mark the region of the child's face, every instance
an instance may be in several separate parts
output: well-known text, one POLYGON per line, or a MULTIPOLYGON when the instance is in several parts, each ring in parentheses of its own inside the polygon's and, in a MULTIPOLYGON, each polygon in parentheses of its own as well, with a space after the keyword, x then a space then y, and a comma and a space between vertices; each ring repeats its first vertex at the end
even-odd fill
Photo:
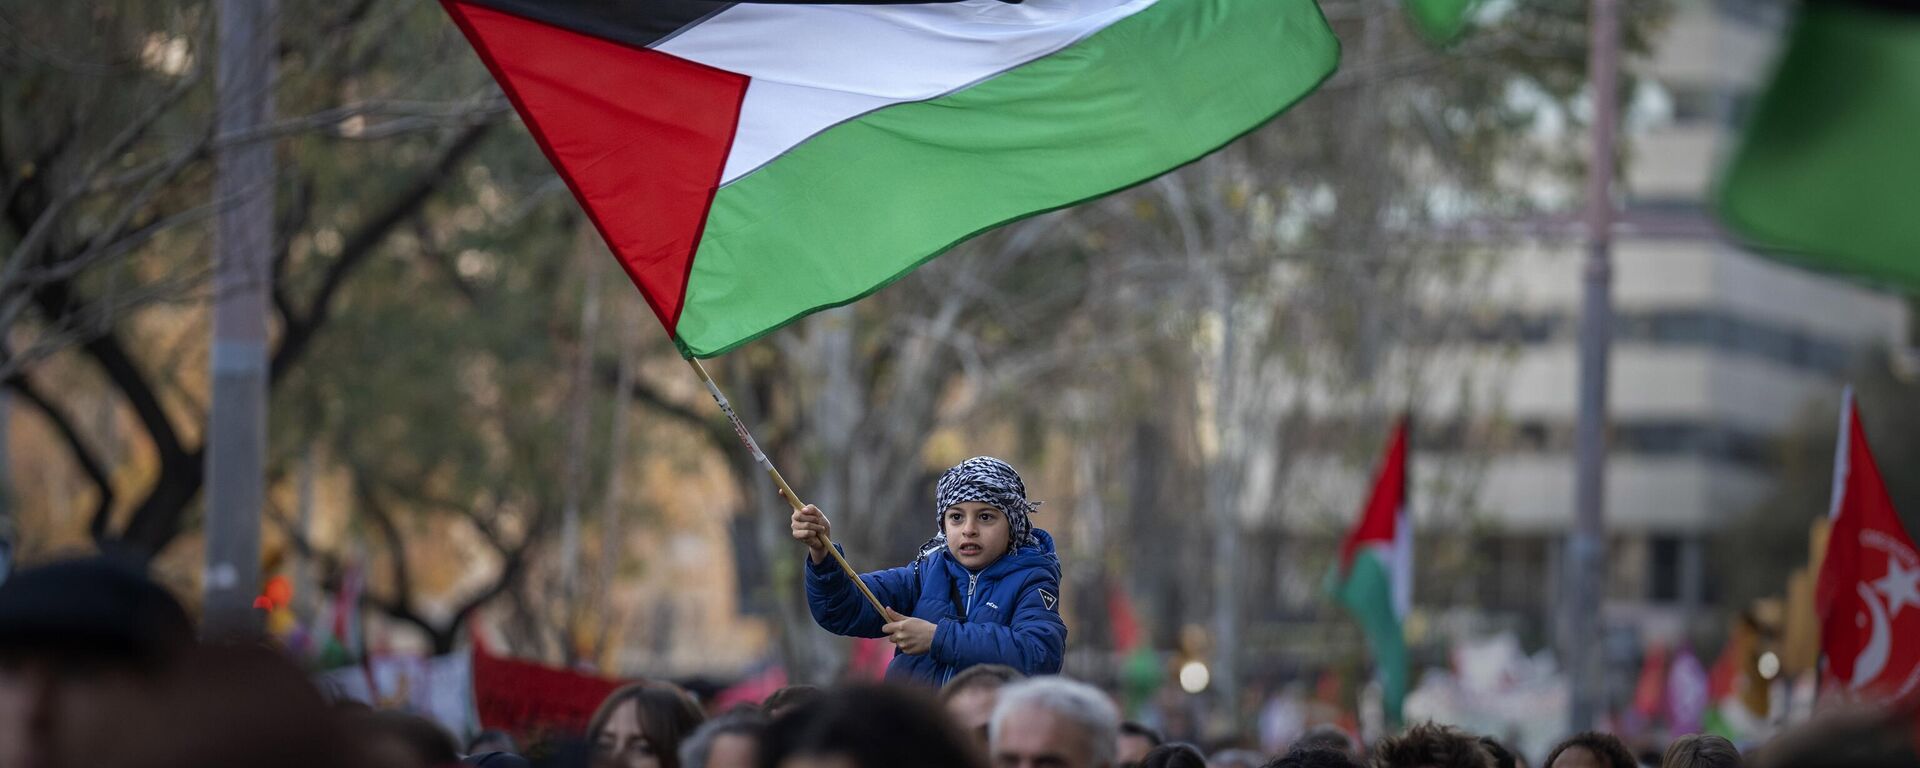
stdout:
POLYGON ((993 562, 1009 550, 1010 528, 1007 518, 1000 510, 985 502, 969 501, 955 504, 947 509, 943 518, 943 529, 947 537, 947 548, 964 567, 976 570, 993 562))

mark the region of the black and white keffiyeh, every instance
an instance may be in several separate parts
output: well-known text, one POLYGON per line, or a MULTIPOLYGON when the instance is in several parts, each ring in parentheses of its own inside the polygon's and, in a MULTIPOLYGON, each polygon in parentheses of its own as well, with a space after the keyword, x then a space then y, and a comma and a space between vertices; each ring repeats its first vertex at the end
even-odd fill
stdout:
POLYGON ((935 513, 936 535, 921 546, 918 558, 923 558, 945 548, 947 543, 943 522, 947 508, 959 503, 971 501, 984 502, 1002 511, 1009 521, 1012 547, 1038 546, 1038 542, 1032 531, 1031 515, 1040 503, 1027 499, 1023 481, 1011 466, 997 458, 981 456, 969 459, 947 470, 937 483, 935 513))

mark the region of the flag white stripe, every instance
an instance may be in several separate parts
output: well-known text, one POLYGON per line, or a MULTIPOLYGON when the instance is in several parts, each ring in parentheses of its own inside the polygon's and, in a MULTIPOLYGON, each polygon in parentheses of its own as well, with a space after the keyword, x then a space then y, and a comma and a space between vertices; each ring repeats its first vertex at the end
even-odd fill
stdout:
POLYGON ((1829 520, 1837 519, 1844 500, 1847 477, 1850 470, 1850 444, 1853 397, 1853 388, 1849 385, 1844 388, 1840 412, 1829 512, 1829 520))
POLYGON ((1403 502, 1396 512, 1396 522, 1392 550, 1393 559, 1391 565, 1394 609, 1397 617, 1404 621, 1410 610, 1413 574, 1412 527, 1408 506, 1403 502))
POLYGON ((968 0, 956 3, 893 5, 736 5, 657 46, 655 50, 751 77, 733 147, 722 175, 723 184, 739 178, 827 128, 889 105, 935 98, 1062 49, 1154 4, 1157 0, 1027 0, 1019 5, 992 0, 968 0))

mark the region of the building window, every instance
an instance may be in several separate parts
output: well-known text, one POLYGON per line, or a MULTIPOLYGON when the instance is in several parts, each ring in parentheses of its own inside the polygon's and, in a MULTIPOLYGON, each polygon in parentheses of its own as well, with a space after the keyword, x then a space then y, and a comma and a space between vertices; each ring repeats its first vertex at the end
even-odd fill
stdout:
POLYGON ((1655 535, 1650 537, 1648 599, 1656 603, 1678 603, 1682 593, 1682 542, 1679 537, 1670 535, 1655 535))

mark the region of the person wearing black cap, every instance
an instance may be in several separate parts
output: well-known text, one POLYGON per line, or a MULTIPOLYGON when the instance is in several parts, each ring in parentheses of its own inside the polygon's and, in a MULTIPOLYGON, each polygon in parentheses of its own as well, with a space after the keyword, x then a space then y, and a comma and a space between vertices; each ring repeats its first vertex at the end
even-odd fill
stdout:
POLYGON ((20 571, 0 585, 0 768, 63 768, 88 764, 87 752, 104 738, 145 716, 162 696, 166 673, 194 644, 191 621, 173 596, 138 570, 99 556, 61 561, 20 571))

